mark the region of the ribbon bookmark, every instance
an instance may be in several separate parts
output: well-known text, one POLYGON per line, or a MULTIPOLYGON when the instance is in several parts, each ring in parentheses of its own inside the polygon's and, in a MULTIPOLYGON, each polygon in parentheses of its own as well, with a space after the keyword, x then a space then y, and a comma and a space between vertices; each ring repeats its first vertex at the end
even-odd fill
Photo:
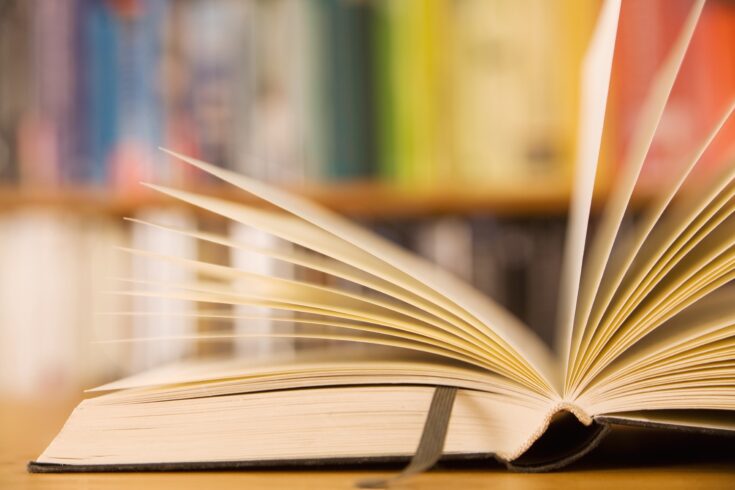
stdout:
POLYGON ((430 469, 442 456, 452 410, 457 391, 456 387, 439 386, 435 389, 419 443, 414 455, 409 463, 402 472, 392 477, 361 480, 357 482, 357 486, 364 489, 387 488, 398 481, 430 469))

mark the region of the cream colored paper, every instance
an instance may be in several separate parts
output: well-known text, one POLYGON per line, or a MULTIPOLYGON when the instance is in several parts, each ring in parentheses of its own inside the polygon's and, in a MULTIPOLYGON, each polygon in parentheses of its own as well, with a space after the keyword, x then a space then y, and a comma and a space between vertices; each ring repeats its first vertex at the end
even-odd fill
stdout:
MULTIPOLYGON (((510 351, 518 353, 521 360, 530 364, 542 380, 553 390, 552 386, 558 383, 554 357, 539 339, 504 309, 466 284, 432 266, 428 263, 370 232, 309 201, 237 174, 170 151, 164 150, 194 166, 259 197, 297 216, 377 260, 384 270, 382 277, 401 278, 403 284, 412 283, 414 288, 432 296, 453 312, 486 334, 498 336, 501 342, 508 345, 510 351)), ((180 198, 182 194, 162 189, 158 189, 180 198)))
POLYGON ((621 5, 620 1, 606 0, 603 5, 597 25, 583 63, 582 71, 580 112, 574 184, 564 253, 558 311, 559 317, 557 321, 557 351, 561 353, 566 378, 575 332, 575 317, 592 199, 598 163, 610 81, 614 50, 621 5))
POLYGON ((579 375, 578 371, 584 364, 584 359, 580 359, 580 351, 584 351, 594 333, 594 325, 588 325, 595 299, 618 231, 640 172, 664 110, 667 101, 703 7, 705 1, 701 0, 694 3, 682 29, 661 69, 655 78, 651 90, 644 103, 638 123, 629 149, 623 160, 622 173, 612 190, 604 210, 602 220, 589 253, 589 263, 585 264, 575 316, 573 342, 569 359, 572 364, 565 388, 565 392, 573 391, 579 375))

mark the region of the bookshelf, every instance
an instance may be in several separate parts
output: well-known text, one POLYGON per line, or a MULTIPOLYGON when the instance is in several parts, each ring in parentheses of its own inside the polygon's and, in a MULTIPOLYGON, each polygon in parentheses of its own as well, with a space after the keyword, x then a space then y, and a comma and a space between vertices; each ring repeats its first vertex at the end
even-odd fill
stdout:
MULTIPOLYGON (((535 216, 562 215, 566 212, 570 196, 570 190, 567 186, 532 184, 528 186, 502 189, 462 188, 453 185, 443 188, 409 189, 385 183, 367 182, 316 184, 304 187, 285 187, 290 191, 295 191, 339 213, 358 218, 377 219, 408 218, 450 214, 466 215, 473 214, 491 214, 497 216, 535 216)), ((0 188, 0 210, 7 211, 24 207, 41 207, 75 212, 114 215, 130 215, 141 209, 152 207, 183 206, 172 199, 143 188, 130 191, 118 191, 92 186, 47 189, 15 187, 0 188)), ((223 185, 208 184, 188 188, 188 190, 250 205, 265 206, 262 202, 233 187, 223 185)))

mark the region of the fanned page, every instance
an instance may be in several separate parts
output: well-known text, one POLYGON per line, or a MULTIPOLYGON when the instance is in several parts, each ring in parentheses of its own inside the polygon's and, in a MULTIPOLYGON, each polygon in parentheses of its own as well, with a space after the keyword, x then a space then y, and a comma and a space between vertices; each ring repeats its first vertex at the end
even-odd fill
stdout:
MULTIPOLYGON (((355 262, 358 267, 397 285, 426 300, 436 303, 464 325, 467 330, 477 332, 478 339, 487 340, 491 347, 510 356, 534 373, 535 381, 551 392, 558 387, 557 367, 551 352, 534 334, 500 306, 453 276, 442 272, 423 260, 374 234, 309 201, 246 177, 173 152, 169 153, 292 214, 292 218, 287 218, 292 234, 288 240, 293 242, 304 234, 314 237, 321 244, 333 243, 340 248, 334 252, 342 254, 336 256, 330 251, 327 255, 347 263, 355 262)), ((224 216, 258 227, 268 220, 259 220, 254 212, 244 207, 156 186, 159 190, 196 205, 204 207, 224 216)))
MULTIPOLYGON (((247 226, 255 228, 310 251, 257 248, 216 234, 174 228, 154 223, 138 223, 205 241, 260 254, 298 266, 320 271, 362 286, 361 292, 295 280, 268 276, 214 264, 130 249, 124 251, 149 260, 165 261, 195 273, 197 280, 190 283, 125 280, 133 287, 121 289, 118 293, 136 296, 162 297, 193 302, 267 308, 294 313, 298 316, 268 317, 276 326, 281 322, 295 325, 296 331, 276 328, 269 336, 276 338, 324 339, 363 343, 423 353, 474 366, 490 375, 494 373, 552 402, 558 399, 559 373, 551 353, 535 335, 502 308, 467 285, 387 241, 310 202, 245 177, 169 151, 173 155, 280 208, 285 212, 270 211, 180 190, 151 185, 154 189, 247 226)), ((242 333, 197 335, 161 338, 130 338, 128 342, 206 340, 266 335, 242 333)), ((225 319, 226 315, 199 311, 196 317, 225 319)), ((229 319, 248 320, 248 315, 230 315, 229 319)))
MULTIPOLYGON (((579 253, 588 201, 573 204, 570 235, 578 241, 568 244, 566 274, 582 273, 575 309, 567 302, 559 305, 567 310, 565 339, 569 342, 563 398, 593 416, 602 416, 604 420, 655 423, 732 430, 732 424, 719 423, 735 411, 735 290, 729 285, 735 278, 735 182, 735 162, 724 162, 723 170, 706 184, 692 177, 697 165, 727 124, 732 124, 735 96, 726 102, 700 142, 671 165, 670 177, 662 181, 630 232, 621 231, 621 225, 629 207, 635 187, 698 23, 705 2, 693 2, 642 106, 630 146, 623 159, 621 171, 611 191, 596 234, 581 266, 579 253)), ((577 198, 591 195, 593 160, 590 154, 581 153, 578 176, 588 177, 577 181, 577 198)))
POLYGON ((732 389, 724 392, 718 385, 718 380, 722 383, 732 382, 733 374, 732 360, 735 353, 735 310, 732 306, 732 291, 721 290, 705 298, 682 313, 674 317, 661 328, 646 337, 625 352, 588 386, 578 403, 590 410, 600 413, 615 413, 639 410, 644 407, 651 409, 682 408, 690 409, 697 408, 697 404, 707 402, 712 409, 718 398, 724 409, 732 409, 732 389))
POLYGON ((581 95, 576 168, 563 263, 558 311, 559 317, 557 324, 557 343, 565 368, 565 378, 567 374, 572 345, 576 343, 574 335, 579 335, 581 328, 573 328, 575 324, 575 314, 583 262, 588 225, 602 138, 617 29, 621 6, 620 0, 612 0, 604 2, 590 45, 583 61, 581 77, 581 95))
POLYGON ((588 346, 596 326, 594 321, 596 317, 592 311, 594 304, 604 298, 604 294, 597 295, 611 251, 627 208, 639 175, 662 115, 705 1, 695 2, 678 38, 653 83, 650 91, 640 112, 638 123, 633 133, 633 139, 627 153, 623 158, 621 175, 617 179, 604 210, 601 222, 590 251, 585 269, 575 317, 575 336, 571 351, 569 373, 565 389, 573 393, 580 370, 585 367, 585 360, 580 353, 588 346))
POLYGON ((110 392, 102 403, 118 403, 122 401, 149 402, 284 389, 384 384, 409 385, 449 385, 465 389, 497 393, 525 404, 536 406, 541 413, 548 409, 548 398, 519 388, 518 384, 501 376, 490 375, 482 370, 474 369, 461 362, 448 362, 433 356, 420 353, 408 354, 398 349, 383 348, 366 351, 344 348, 336 351, 321 351, 300 353, 295 356, 276 356, 258 361, 239 358, 190 360, 148 371, 89 390, 93 392, 110 392))

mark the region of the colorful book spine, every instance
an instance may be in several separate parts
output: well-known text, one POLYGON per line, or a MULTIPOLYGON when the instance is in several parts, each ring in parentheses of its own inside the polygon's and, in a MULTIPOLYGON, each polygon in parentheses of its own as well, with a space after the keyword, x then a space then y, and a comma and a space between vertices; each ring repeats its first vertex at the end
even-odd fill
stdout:
POLYGON ((378 131, 377 142, 381 178, 404 185, 429 186, 443 181, 447 170, 449 140, 446 124, 451 107, 446 97, 447 67, 447 17, 449 2, 442 0, 423 0, 416 2, 400 0, 378 2, 374 16, 374 42, 376 74, 373 78, 379 91, 376 96, 378 131))
POLYGON ((141 1, 112 4, 116 6, 117 73, 120 86, 117 92, 117 117, 118 137, 110 157, 111 180, 116 187, 124 189, 138 189, 140 180, 161 179, 167 177, 167 167, 162 165, 163 157, 157 149, 163 142, 163 108, 160 86, 160 64, 162 57, 162 27, 169 3, 164 0, 151 0, 145 2, 141 1))
MULTIPOLYGON (((253 97, 252 68, 251 9, 249 3, 227 0, 219 2, 192 1, 181 13, 180 46, 182 59, 179 68, 183 71, 170 73, 169 86, 173 89, 180 83, 175 115, 189 122, 186 136, 198 157, 225 167, 235 168, 238 150, 238 138, 247 140, 251 126, 242 127, 241 121, 252 116, 251 102, 253 97)), ((177 143, 186 143, 183 135, 172 135, 177 143)))
POLYGON ((26 30, 30 16, 29 2, 6 2, 1 6, 0 23, 0 91, 0 184, 19 183, 19 159, 17 131, 25 112, 30 82, 30 40, 26 30))
MULTIPOLYGON (((0 111, 0 178, 47 186, 87 184, 135 189, 139 180, 158 178, 174 181, 204 179, 200 173, 183 170, 155 150, 160 144, 275 182, 374 180, 416 187, 470 186, 481 189, 522 190, 528 183, 567 187, 572 175, 577 121, 580 64, 597 13, 598 3, 585 0, 396 0, 355 1, 333 0, 107 1, 89 0, 28 1, 6 0, 0 44, 2 73, 0 111)), ((735 91, 734 17, 732 1, 714 0, 707 3, 643 172, 642 182, 654 182, 721 116, 718 112, 735 91)), ((614 80, 599 177, 607 182, 627 149, 643 98, 686 15, 690 0, 654 0, 624 3, 615 57, 614 80)), ((703 159, 703 167, 713 169, 728 154, 735 131, 728 125, 703 159)))
MULTIPOLYGON (((696 53, 701 65, 698 78, 698 93, 701 97, 702 103, 707 115, 702 131, 712 127, 723 116, 723 112, 735 99, 735 2, 718 0, 707 4, 703 12, 700 28, 702 39, 702 48, 696 53)), ((705 168, 704 173, 721 172, 735 156, 735 119, 731 117, 700 162, 705 168)))
POLYGON ((315 69, 320 69, 311 64, 319 62, 314 57, 315 36, 318 30, 309 25, 313 21, 312 2, 300 2, 294 0, 256 1, 253 21, 254 63, 251 67, 254 84, 250 122, 252 130, 250 147, 241 160, 241 169, 249 175, 273 182, 294 184, 301 182, 317 169, 321 158, 315 159, 315 151, 319 152, 322 120, 309 120, 309 100, 316 95, 321 84, 314 81, 315 69))
POLYGON ((331 114, 327 123, 331 137, 329 141, 329 162, 326 177, 338 180, 363 179, 372 176, 375 157, 373 153, 371 85, 371 34, 369 4, 365 2, 344 2, 340 0, 326 0, 319 4, 323 11, 326 40, 326 84, 328 105, 324 108, 331 114))
MULTIPOLYGON (((668 178, 711 130, 735 96, 735 7, 729 2, 716 1, 706 4, 668 100, 665 111, 649 150, 639 180, 638 189, 644 192, 657 188, 662 179, 668 178)), ((616 52, 613 83, 616 119, 616 160, 622 164, 640 114, 641 103, 650 89, 657 71, 664 61, 686 18, 691 3, 683 0, 653 0, 637 5, 623 3, 616 52)), ((695 172, 696 178, 703 176, 703 172, 715 171, 732 152, 735 135, 735 125, 731 122, 726 125, 702 159, 702 164, 695 172)))
POLYGON ((326 33, 324 27, 324 20, 315 2, 296 0, 286 0, 289 5, 289 11, 293 17, 288 24, 291 42, 285 43, 288 47, 281 62, 292 67, 292 70, 284 70, 286 75, 291 75, 287 81, 295 111, 296 155, 290 165, 302 173, 301 178, 308 182, 319 182, 327 174, 328 162, 328 134, 325 113, 325 105, 329 99, 325 89, 326 69, 327 58, 324 51, 326 33))
POLYGON ((83 35, 83 51, 86 58, 80 84, 84 92, 81 96, 86 99, 85 109, 85 123, 81 132, 86 134, 87 181, 103 185, 108 182, 110 158, 119 135, 119 104, 118 95, 120 80, 118 69, 119 43, 118 24, 114 12, 107 3, 101 2, 86 1, 82 15, 83 35))
POLYGON ((396 72, 394 47, 396 43, 397 31, 395 27, 397 2, 390 2, 386 0, 379 0, 374 3, 374 8, 371 14, 372 18, 373 86, 372 96, 375 103, 375 138, 377 165, 377 173, 382 179, 390 181, 396 180, 398 175, 396 114, 397 96, 395 89, 395 82, 396 72))
POLYGON ((587 43, 565 31, 564 17, 574 15, 580 30, 587 29, 593 19, 584 7, 578 10, 572 5, 560 6, 543 0, 499 1, 468 0, 453 3, 450 17, 454 41, 451 58, 451 95, 454 106, 452 132, 454 143, 452 162, 456 165, 460 181, 486 188, 520 188, 530 181, 556 184, 568 177, 576 114, 574 105, 570 103, 569 86, 577 87, 578 70, 571 68, 572 60, 578 62, 580 47, 587 43), (574 55, 562 47, 575 51, 574 55))
POLYGON ((74 52, 74 33, 77 27, 74 3, 70 0, 63 2, 33 2, 29 29, 32 63, 30 67, 30 92, 29 108, 19 128, 19 162, 21 178, 25 183, 47 187, 60 185, 69 179, 74 163, 71 159, 75 127, 73 90, 77 73, 74 52))

